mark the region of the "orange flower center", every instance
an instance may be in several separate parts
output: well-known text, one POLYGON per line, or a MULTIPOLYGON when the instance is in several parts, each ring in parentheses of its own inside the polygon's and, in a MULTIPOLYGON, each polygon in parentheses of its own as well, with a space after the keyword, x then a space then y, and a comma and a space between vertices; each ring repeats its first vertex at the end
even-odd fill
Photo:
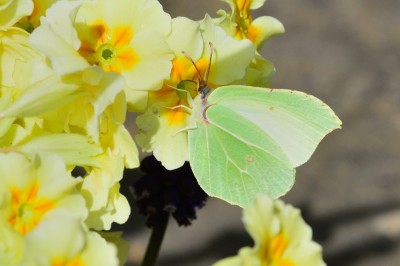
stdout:
POLYGON ((54 203, 47 199, 38 197, 38 184, 34 183, 33 185, 23 190, 19 188, 13 187, 10 189, 11 195, 11 210, 9 214, 8 219, 9 224, 13 227, 19 232, 24 235, 31 231, 33 229, 39 224, 41 220, 43 215, 54 207, 54 203))
POLYGON ((81 46, 78 52, 91 64, 101 66, 105 71, 118 73, 119 74, 124 71, 132 69, 138 60, 138 57, 130 43, 133 38, 133 33, 131 28, 127 26, 118 26, 111 29, 101 21, 99 21, 85 29, 85 32, 82 31, 80 36, 81 42, 81 46))

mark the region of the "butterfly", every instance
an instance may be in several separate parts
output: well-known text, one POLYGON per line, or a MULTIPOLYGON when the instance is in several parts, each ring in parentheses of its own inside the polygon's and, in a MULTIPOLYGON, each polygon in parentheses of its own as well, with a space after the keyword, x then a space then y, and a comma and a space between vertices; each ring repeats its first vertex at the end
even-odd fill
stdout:
MULTIPOLYGON (((327 134, 336 129, 341 127, 341 122, 330 107, 315 97, 299 91, 284 89, 275 89, 237 85, 229 85, 211 89, 207 85, 207 79, 210 69, 213 48, 211 44, 210 63, 204 78, 199 74, 198 96, 193 100, 193 115, 196 120, 196 126, 188 130, 189 160, 193 172, 200 186, 211 196, 220 198, 230 203, 243 207, 252 202, 257 193, 268 193, 272 198, 277 198, 287 193, 294 184, 295 174, 295 168, 307 162, 319 143, 327 134)), ((193 64, 197 68, 193 60, 189 57, 193 64)))

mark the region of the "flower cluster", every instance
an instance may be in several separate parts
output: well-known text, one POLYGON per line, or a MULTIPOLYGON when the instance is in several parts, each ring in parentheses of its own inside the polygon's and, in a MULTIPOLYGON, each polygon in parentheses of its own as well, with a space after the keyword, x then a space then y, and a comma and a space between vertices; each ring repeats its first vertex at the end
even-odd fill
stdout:
POLYGON ((196 81, 206 75, 207 68, 212 65, 207 84, 212 88, 227 84, 268 85, 274 70, 274 66, 257 52, 261 44, 273 35, 284 32, 280 22, 270 17, 252 19, 250 9, 259 8, 266 0, 225 0, 231 8, 230 12, 221 11, 216 19, 207 15, 200 22, 181 17, 171 19, 157 0, 5 0, 0 3, 0 233, 2 237, 0 252, 0 265, 118 265, 123 262, 118 258, 116 246, 97 232, 110 229, 112 223, 124 223, 130 214, 130 205, 119 189, 124 168, 135 168, 139 166, 137 144, 146 152, 151 152, 169 171, 181 167, 188 159, 187 129, 191 127, 191 100, 198 95, 196 81), (137 134, 133 139, 124 124, 127 112, 137 112, 137 134), (77 167, 85 170, 80 177, 72 177, 70 172, 77 167), (214 54, 210 63, 210 52, 214 54))

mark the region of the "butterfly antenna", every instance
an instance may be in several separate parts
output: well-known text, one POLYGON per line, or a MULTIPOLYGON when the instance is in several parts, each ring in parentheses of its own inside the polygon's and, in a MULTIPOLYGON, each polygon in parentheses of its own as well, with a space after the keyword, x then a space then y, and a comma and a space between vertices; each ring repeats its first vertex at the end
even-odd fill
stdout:
POLYGON ((204 82, 203 76, 201 74, 196 64, 192 58, 187 52, 183 51, 182 52, 191 62, 195 68, 200 78, 200 82, 204 82))
POLYGON ((205 74, 205 81, 206 85, 208 83, 208 79, 211 67, 212 58, 214 49, 212 44, 213 43, 209 42, 210 50, 210 55, 209 62, 207 70, 205 74))

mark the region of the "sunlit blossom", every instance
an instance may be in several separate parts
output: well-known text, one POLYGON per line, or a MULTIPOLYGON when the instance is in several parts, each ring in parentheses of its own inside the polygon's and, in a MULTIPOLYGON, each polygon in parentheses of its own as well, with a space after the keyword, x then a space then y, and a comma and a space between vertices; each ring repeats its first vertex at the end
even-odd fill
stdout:
POLYGON ((130 93, 134 93, 138 90, 156 90, 160 88, 164 79, 169 77, 173 55, 165 40, 170 31, 171 20, 169 15, 163 11, 159 2, 154 0, 139 0, 135 1, 125 0, 112 1, 107 0, 88 1, 60 1, 50 7, 42 21, 42 25, 33 32, 31 38, 32 44, 50 58, 53 67, 57 73, 63 74, 81 70, 93 65, 101 67, 105 72, 112 72, 123 76, 126 82, 125 92, 128 96, 127 100, 131 99, 130 93), (44 38, 48 42, 42 42, 44 38))
POLYGON ((252 237, 255 243, 254 247, 245 247, 240 250, 237 256, 227 258, 217 262, 212 266, 301 266, 305 265, 310 266, 326 266, 322 258, 321 246, 312 241, 312 232, 310 227, 305 223, 300 214, 300 211, 289 205, 285 205, 282 201, 278 200, 274 201, 265 195, 259 195, 255 200, 254 204, 244 209, 243 220, 247 230, 252 237))
POLYGON ((81 217, 83 220, 86 216, 86 210, 83 199, 75 188, 79 180, 71 178, 67 171, 63 161, 59 157, 52 155, 44 154, 34 157, 32 161, 28 161, 24 156, 14 153, 0 154, 0 177, 2 201, 0 212, 0 219, 7 222, 16 231, 22 235, 28 234, 50 215, 61 210, 70 211, 73 216, 81 217))
POLYGON ((222 10, 217 11, 222 16, 215 21, 222 27, 232 36, 238 39, 248 39, 252 41, 258 49, 267 39, 274 35, 281 34, 284 32, 284 27, 280 21, 270 16, 264 16, 253 19, 253 15, 251 14, 251 10, 257 9, 263 6, 266 0, 221 0, 230 6, 231 11, 227 13, 226 11, 222 10))

